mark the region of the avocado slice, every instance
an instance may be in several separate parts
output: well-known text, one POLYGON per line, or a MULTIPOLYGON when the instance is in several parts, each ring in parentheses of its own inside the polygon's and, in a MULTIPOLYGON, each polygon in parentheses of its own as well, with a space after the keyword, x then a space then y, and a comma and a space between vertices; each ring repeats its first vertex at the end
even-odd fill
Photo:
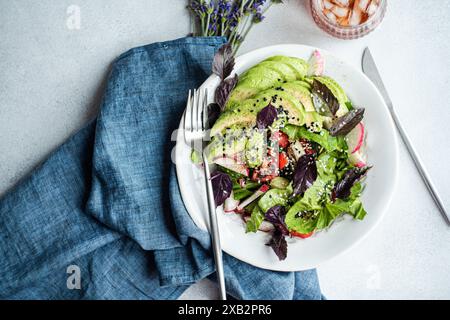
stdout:
POLYGON ((315 111, 306 111, 301 101, 287 91, 283 91, 283 87, 278 87, 275 89, 269 89, 261 92, 254 97, 228 107, 220 116, 211 130, 211 137, 220 134, 227 128, 236 127, 252 127, 256 125, 256 120, 258 112, 270 103, 277 108, 282 107, 287 113, 287 121, 288 123, 300 126, 305 124, 309 126, 314 123, 317 128, 322 128, 323 118, 315 111))
POLYGON ((250 86, 243 86, 238 84, 235 89, 231 92, 228 100, 224 108, 225 111, 234 107, 238 105, 243 101, 252 97, 260 91, 260 90, 257 89, 250 86))
POLYGON ((234 158, 238 155, 245 152, 247 142, 247 138, 245 130, 230 130, 230 133, 226 133, 220 136, 212 136, 212 139, 208 146, 208 160, 212 161, 217 158, 226 157, 234 158))
POLYGON ((282 75, 282 80, 287 81, 293 81, 297 79, 298 75, 298 74, 295 69, 288 65, 282 62, 272 61, 264 61, 259 64, 259 66, 263 66, 274 70, 278 72, 282 75))
POLYGON ((266 66, 255 65, 257 66, 251 68, 246 72, 242 75, 236 87, 230 95, 227 105, 227 107, 242 101, 251 97, 260 91, 267 89, 276 85, 283 82, 283 77, 282 73, 266 66))
POLYGON ((312 101, 311 94, 311 93, 306 87, 299 83, 300 82, 294 81, 296 82, 289 82, 282 85, 282 87, 286 93, 289 93, 294 98, 299 101, 300 101, 303 106, 305 110, 305 111, 310 112, 316 111, 312 101))
POLYGON ((283 73, 273 68, 266 65, 262 65, 260 63, 255 66, 251 68, 241 75, 238 85, 240 84, 249 83, 263 90, 273 85, 278 82, 282 82, 283 78, 283 73))
POLYGON ((339 108, 336 113, 336 116, 340 117, 347 113, 348 111, 346 104, 349 100, 345 92, 339 84, 333 79, 329 77, 323 76, 319 76, 317 77, 313 77, 317 80, 328 87, 333 94, 337 99, 339 103, 339 108))
POLYGON ((279 56, 274 56, 270 57, 264 61, 274 61, 281 62, 285 63, 293 68, 297 71, 298 75, 297 74, 297 79, 302 79, 306 76, 308 68, 308 63, 304 60, 299 58, 283 56, 277 55, 279 56))
POLYGON ((311 91, 312 86, 311 85, 311 84, 304 80, 299 80, 295 81, 295 83, 304 87, 310 91, 311 91))
POLYGON ((313 83, 314 78, 307 76, 309 77, 305 77, 303 80, 305 83, 306 81, 307 85, 308 83, 311 88, 313 83))
POLYGON ((264 157, 267 151, 266 148, 266 136, 263 131, 257 130, 256 129, 251 131, 251 135, 248 138, 245 150, 245 157, 247 165, 251 168, 257 167, 261 165, 264 159, 264 157))
POLYGON ((280 56, 273 56, 254 66, 242 74, 236 87, 230 95, 226 108, 233 106, 240 102, 252 97, 260 91, 276 86, 284 82, 299 79, 303 79, 306 75, 308 66, 307 62, 299 58, 280 56))
POLYGON ((281 87, 276 89, 270 89, 260 93, 255 98, 261 101, 266 105, 270 103, 277 108, 283 108, 284 111, 288 112, 287 117, 287 121, 292 124, 299 125, 304 124, 304 118, 305 110, 302 104, 297 100, 293 96, 286 92, 281 90, 281 87))
POLYGON ((247 110, 243 109, 238 112, 236 106, 236 109, 229 110, 222 113, 219 117, 210 131, 210 135, 213 136, 219 135, 228 128, 235 127, 252 127, 256 125, 256 119, 257 111, 255 110, 251 111, 247 109, 247 110))
POLYGON ((308 128, 315 132, 317 132, 321 131, 325 118, 315 111, 313 112, 306 112, 305 115, 304 121, 308 128))

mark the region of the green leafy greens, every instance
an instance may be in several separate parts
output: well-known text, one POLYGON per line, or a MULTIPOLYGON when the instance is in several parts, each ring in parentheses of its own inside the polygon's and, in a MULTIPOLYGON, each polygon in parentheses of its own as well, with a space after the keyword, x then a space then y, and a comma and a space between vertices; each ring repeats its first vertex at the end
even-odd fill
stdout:
POLYGON ((302 126, 297 126, 288 124, 281 130, 288 135, 290 139, 299 139, 303 138, 314 142, 318 144, 328 152, 335 152, 333 151, 343 152, 347 150, 347 145, 344 138, 340 136, 335 137, 331 136, 327 130, 322 130, 316 133, 309 131, 306 127, 302 126))
POLYGON ((261 224, 264 219, 264 214, 261 209, 258 205, 255 205, 253 209, 249 220, 247 221, 246 226, 246 232, 256 232, 259 228, 261 224))
POLYGON ((325 130, 315 133, 311 132, 304 127, 300 127, 292 125, 288 125, 282 130, 292 139, 305 138, 318 144, 323 148, 322 152, 318 155, 316 161, 318 176, 313 185, 306 190, 303 196, 296 197, 296 201, 289 209, 286 216, 286 223, 289 230, 304 234, 309 233, 315 230, 321 230, 327 228, 340 216, 344 214, 349 214, 359 220, 363 219, 366 213, 359 198, 362 191, 362 185, 358 182, 354 184, 348 197, 344 199, 332 199, 332 191, 337 182, 343 178, 345 174, 351 167, 347 162, 347 146, 345 140, 341 137, 333 137, 325 130))

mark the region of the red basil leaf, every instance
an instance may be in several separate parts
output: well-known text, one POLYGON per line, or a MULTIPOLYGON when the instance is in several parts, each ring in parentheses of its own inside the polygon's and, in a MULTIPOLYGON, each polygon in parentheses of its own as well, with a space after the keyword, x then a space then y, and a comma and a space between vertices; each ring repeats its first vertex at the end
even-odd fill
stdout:
POLYGON ((269 105, 265 107, 260 111, 259 112, 257 116, 257 127, 260 129, 264 129, 271 125, 276 119, 278 115, 277 110, 275 107, 270 104, 269 105))
POLYGON ((212 69, 213 73, 219 76, 223 80, 227 78, 231 73, 234 67, 235 61, 232 48, 230 43, 226 43, 218 50, 214 58, 212 69))
POLYGON ((356 108, 353 109, 343 116, 336 119, 332 125, 329 130, 332 136, 344 136, 346 135, 362 121, 364 114, 365 108, 356 108))
POLYGON ((335 115, 339 108, 339 103, 337 99, 329 88, 318 80, 314 79, 312 87, 312 92, 313 102, 317 111, 322 114, 326 114, 330 113, 333 115, 335 115))
POLYGON ((234 77, 223 80, 216 89, 215 92, 215 102, 221 107, 222 111, 224 107, 232 90, 234 89, 238 81, 238 76, 237 73, 234 77))
POLYGON ((273 224, 277 230, 278 230, 284 235, 289 235, 289 232, 287 227, 285 221, 286 212, 284 207, 280 205, 276 205, 268 210, 265 214, 265 219, 273 224))
POLYGON ((207 106, 207 112, 208 118, 207 120, 210 128, 212 127, 220 115, 221 111, 222 111, 220 107, 217 103, 212 103, 207 106))
POLYGON ((226 173, 219 171, 215 171, 211 176, 211 181, 213 189, 215 203, 217 207, 218 206, 222 205, 227 198, 231 195, 232 187, 232 181, 230 177, 226 173))
POLYGON ((284 235, 277 229, 274 231, 271 239, 266 245, 271 247, 275 253, 278 257, 280 261, 286 259, 287 255, 287 243, 284 235))
POLYGON ((355 183, 361 179, 367 172, 371 167, 366 167, 362 168, 353 168, 347 171, 346 172, 341 181, 337 182, 332 191, 331 196, 332 201, 334 201, 338 198, 340 199, 344 199, 349 197, 351 193, 351 189, 355 183))
POLYGON ((300 195, 304 193, 309 187, 311 187, 317 178, 317 169, 316 162, 314 156, 309 154, 304 154, 306 155, 301 156, 297 162, 293 177, 293 187, 294 189, 293 196, 300 195))

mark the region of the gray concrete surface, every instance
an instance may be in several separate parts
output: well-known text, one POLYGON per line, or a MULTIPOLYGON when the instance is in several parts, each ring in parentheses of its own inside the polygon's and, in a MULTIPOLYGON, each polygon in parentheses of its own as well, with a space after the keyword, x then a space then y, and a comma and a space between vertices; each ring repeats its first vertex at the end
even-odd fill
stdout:
MULTIPOLYGON (((0 0, 0 194, 4 193, 66 139, 96 114, 100 94, 109 65, 116 56, 130 47, 185 36, 189 31, 189 17, 184 8, 185 0, 57 0, 14 0, 0 0), (78 27, 77 11, 80 18, 78 27)), ((450 100, 450 70, 447 65, 450 60, 450 44, 447 37, 450 32, 450 2, 437 0, 417 1, 413 6, 409 0, 389 1, 388 13, 383 23, 377 31, 361 40, 345 41, 331 38, 315 26, 307 10, 306 0, 290 0, 286 5, 273 8, 268 14, 266 21, 253 29, 240 53, 264 46, 279 43, 301 43, 328 49, 359 68, 362 50, 366 45, 370 46, 403 122, 442 194, 448 207, 450 191, 448 161, 450 154, 450 114, 448 104, 450 100)), ((428 195, 403 146, 400 146, 400 181, 388 215, 372 234, 356 247, 345 254, 319 267, 320 280, 324 293, 331 299, 390 299, 396 298, 425 299, 450 299, 450 228, 446 226, 428 195)), ((214 285, 207 281, 202 281, 187 291, 181 298, 210 298, 217 297, 214 285)))

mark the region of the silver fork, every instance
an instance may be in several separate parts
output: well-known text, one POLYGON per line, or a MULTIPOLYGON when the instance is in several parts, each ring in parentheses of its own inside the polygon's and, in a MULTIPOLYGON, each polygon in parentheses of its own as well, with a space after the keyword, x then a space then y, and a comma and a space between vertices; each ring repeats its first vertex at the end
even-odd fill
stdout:
POLYGON ((210 232, 218 282, 220 291, 220 300, 226 300, 226 292, 224 274, 222 255, 216 210, 212 185, 209 165, 205 148, 206 143, 205 139, 208 126, 207 95, 207 90, 203 91, 203 94, 199 93, 198 90, 189 91, 187 106, 184 115, 183 128, 184 137, 185 141, 190 147, 198 152, 202 155, 207 195, 208 208, 210 221, 210 232))

